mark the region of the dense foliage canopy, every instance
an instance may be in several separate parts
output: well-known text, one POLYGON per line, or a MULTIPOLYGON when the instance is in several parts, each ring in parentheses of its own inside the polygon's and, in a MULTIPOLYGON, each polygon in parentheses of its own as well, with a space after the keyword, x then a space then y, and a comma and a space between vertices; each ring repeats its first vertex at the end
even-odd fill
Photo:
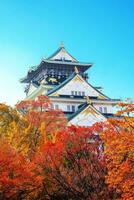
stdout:
POLYGON ((110 119, 103 123, 97 123, 90 127, 85 127, 67 126, 67 121, 61 110, 52 110, 50 100, 44 96, 40 96, 35 100, 19 102, 14 109, 4 104, 0 104, 0 200, 8 199, 15 200, 19 199, 34 200, 89 200, 106 200, 114 199, 133 200, 134 192, 134 109, 134 105, 129 103, 122 103, 119 105, 120 109, 114 119, 110 119))

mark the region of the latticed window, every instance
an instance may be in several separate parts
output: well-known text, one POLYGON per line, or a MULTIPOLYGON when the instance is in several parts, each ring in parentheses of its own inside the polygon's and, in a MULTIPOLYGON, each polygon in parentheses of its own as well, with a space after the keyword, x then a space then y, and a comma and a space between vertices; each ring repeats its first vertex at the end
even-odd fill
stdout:
POLYGON ((67 105, 67 111, 70 111, 70 105, 67 105))
POLYGON ((83 91, 71 91, 71 95, 80 96, 85 96, 85 92, 83 91))
POLYGON ((78 92, 79 96, 81 96, 81 91, 78 92))
POLYGON ((72 105, 72 112, 75 112, 75 107, 76 106, 72 105))
POLYGON ((102 107, 99 107, 99 111, 102 112, 102 107))
POLYGON ((59 109, 59 105, 57 103, 55 106, 55 109, 59 109))
POLYGON ((82 92, 82 96, 85 96, 85 92, 83 90, 82 92))
POLYGON ((74 95, 74 91, 71 91, 71 95, 74 95))
POLYGON ((107 113, 107 107, 104 107, 104 113, 107 113))

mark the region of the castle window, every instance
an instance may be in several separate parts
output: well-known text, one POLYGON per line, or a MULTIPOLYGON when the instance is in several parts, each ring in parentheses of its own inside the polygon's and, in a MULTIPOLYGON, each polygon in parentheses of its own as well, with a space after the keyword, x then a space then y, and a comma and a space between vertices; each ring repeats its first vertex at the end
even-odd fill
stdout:
POLYGON ((78 92, 79 96, 81 96, 81 91, 78 92))
POLYGON ((67 111, 70 111, 70 105, 67 105, 67 111))
POLYGON ((104 113, 107 113, 107 107, 104 107, 104 113))
POLYGON ((75 91, 75 96, 77 96, 77 91, 75 91))
POLYGON ((85 96, 85 92, 83 90, 82 95, 83 96, 85 96))
POLYGON ((75 107, 76 106, 72 105, 72 112, 75 112, 75 107))
POLYGON ((102 107, 99 107, 99 110, 102 114, 102 107))
POLYGON ((71 91, 71 95, 74 95, 74 91, 71 91))
POLYGON ((59 105, 57 103, 55 106, 55 109, 59 109, 59 105))
POLYGON ((65 58, 66 57, 61 57, 61 61, 62 59, 64 62, 65 58))

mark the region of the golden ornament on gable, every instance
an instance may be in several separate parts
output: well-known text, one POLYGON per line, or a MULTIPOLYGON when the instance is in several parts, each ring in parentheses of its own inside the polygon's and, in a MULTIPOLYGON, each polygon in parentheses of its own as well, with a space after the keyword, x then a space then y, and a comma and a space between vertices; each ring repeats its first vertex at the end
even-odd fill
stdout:
POLYGON ((96 98, 101 99, 106 99, 104 96, 100 95, 96 98))

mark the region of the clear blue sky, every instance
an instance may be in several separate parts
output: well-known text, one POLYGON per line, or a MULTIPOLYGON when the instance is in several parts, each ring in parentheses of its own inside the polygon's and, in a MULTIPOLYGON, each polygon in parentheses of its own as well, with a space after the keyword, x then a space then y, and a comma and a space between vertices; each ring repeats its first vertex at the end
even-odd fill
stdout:
POLYGON ((90 82, 95 86, 102 86, 104 89, 104 93, 112 98, 123 98, 130 97, 134 98, 134 0, 53 0, 24 0, 0 0, 0 102, 6 102, 13 105, 19 100, 25 97, 23 90, 23 86, 19 83, 19 79, 25 76, 30 66, 39 64, 42 57, 48 56, 58 48, 60 41, 64 41, 65 46, 70 53, 80 61, 93 62, 94 66, 89 70, 90 82))

